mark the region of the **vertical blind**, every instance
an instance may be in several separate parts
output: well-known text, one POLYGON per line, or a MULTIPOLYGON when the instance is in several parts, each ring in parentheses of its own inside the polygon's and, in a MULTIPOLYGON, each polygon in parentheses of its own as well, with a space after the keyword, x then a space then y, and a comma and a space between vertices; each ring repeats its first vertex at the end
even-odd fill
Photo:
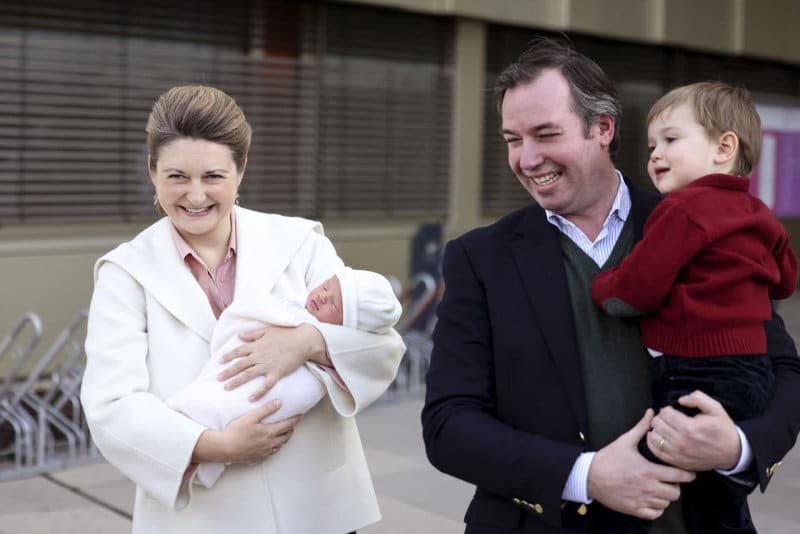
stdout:
POLYGON ((520 41, 521 34, 530 37, 529 33, 502 26, 491 25, 487 33, 486 70, 486 87, 484 105, 484 141, 482 185, 482 210, 485 215, 500 215, 529 204, 532 199, 511 171, 507 159, 507 148, 501 133, 502 127, 493 92, 494 83, 500 72, 518 56, 524 48, 527 40, 520 41))
MULTIPOLYGON (((617 167, 628 177, 640 185, 651 187, 646 171, 647 153, 647 137, 644 122, 651 105, 671 87, 708 79, 716 79, 743 86, 762 97, 777 96, 800 97, 800 67, 740 57, 731 57, 690 51, 669 47, 629 43, 579 35, 569 35, 578 50, 595 60, 615 83, 623 109, 620 133, 620 144, 614 160, 617 167)), ((519 184, 508 166, 505 145, 500 134, 500 122, 493 99, 489 96, 485 101, 484 115, 486 123, 484 150, 483 197, 482 208, 485 215, 495 216, 530 203, 532 199, 519 184)), ((486 71, 488 83, 492 84, 499 73, 521 53, 534 35, 548 33, 496 25, 491 25, 488 30, 486 71)))
POLYGON ((324 212, 337 215, 349 213, 356 209, 376 215, 398 213, 445 214, 448 193, 449 153, 453 30, 450 20, 396 12, 377 19, 370 10, 328 10, 329 19, 325 23, 327 51, 321 71, 325 86, 320 109, 322 140, 320 149, 319 198, 324 212))
POLYGON ((30 0, 24 3, 0 1, 0 224, 71 219, 122 220, 152 215, 152 187, 147 176, 144 126, 154 100, 171 86, 190 83, 213 84, 237 98, 253 127, 254 137, 242 193, 243 205, 257 209, 317 217, 342 216, 444 214, 447 203, 452 24, 446 20, 376 9, 310 2, 236 0, 228 2, 176 0, 166 3, 149 0, 139 2, 30 0))

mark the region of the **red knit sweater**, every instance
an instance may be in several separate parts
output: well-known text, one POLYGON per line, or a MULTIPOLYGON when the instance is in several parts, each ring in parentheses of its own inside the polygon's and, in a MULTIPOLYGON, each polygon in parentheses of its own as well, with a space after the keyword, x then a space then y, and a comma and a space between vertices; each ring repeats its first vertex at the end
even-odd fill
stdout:
POLYGON ((605 310, 622 302, 645 314, 640 321, 642 337, 647 347, 669 354, 690 357, 766 353, 764 322, 771 317, 770 298, 780 299, 790 296, 796 288, 798 272, 797 260, 790 247, 787 232, 763 202, 748 194, 749 179, 730 175, 713 174, 701 178, 670 194, 653 210, 644 227, 643 238, 621 264, 596 276, 592 286, 592 297, 605 310))

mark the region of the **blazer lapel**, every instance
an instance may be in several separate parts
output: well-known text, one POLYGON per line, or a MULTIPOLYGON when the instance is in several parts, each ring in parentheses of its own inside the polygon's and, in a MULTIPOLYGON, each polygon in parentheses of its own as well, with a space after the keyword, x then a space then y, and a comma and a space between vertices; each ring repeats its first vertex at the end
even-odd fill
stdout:
POLYGON ((631 212, 630 216, 633 217, 634 233, 634 240, 638 242, 642 237, 643 231, 643 227, 648 217, 659 201, 663 198, 660 193, 644 190, 631 183, 630 181, 626 180, 629 190, 631 198, 631 212))
POLYGON ((550 355, 565 386, 571 409, 581 429, 587 429, 586 403, 579 358, 575 341, 575 329, 566 277, 557 230, 547 222, 543 212, 538 206, 531 206, 526 211, 511 240, 511 248, 523 285, 532 305, 536 321, 548 347, 550 355))

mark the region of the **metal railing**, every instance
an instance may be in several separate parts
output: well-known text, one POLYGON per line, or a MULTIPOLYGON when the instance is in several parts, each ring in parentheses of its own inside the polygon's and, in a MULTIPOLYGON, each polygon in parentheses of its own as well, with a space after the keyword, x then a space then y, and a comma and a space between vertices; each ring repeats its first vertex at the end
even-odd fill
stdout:
POLYGON ((0 343, 0 363, 10 362, 0 389, 0 481, 21 478, 65 468, 99 458, 99 453, 93 445, 80 404, 79 393, 85 363, 84 342, 87 311, 81 311, 61 332, 49 347, 39 356, 36 350, 43 334, 41 322, 34 312, 25 314, 16 326, 0 343))

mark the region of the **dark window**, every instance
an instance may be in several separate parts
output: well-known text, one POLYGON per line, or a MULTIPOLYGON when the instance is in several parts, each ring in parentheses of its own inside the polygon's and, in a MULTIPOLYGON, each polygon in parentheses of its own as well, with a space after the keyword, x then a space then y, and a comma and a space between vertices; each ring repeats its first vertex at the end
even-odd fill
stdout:
POLYGON ((377 9, 296 1, 190 1, 152 2, 29 0, 23 3, 0 0, 0 223, 81 218, 121 220, 153 215, 152 190, 146 170, 145 124, 154 99, 173 85, 196 83, 215 85, 238 99, 254 129, 254 138, 241 195, 244 206, 306 216, 445 213, 447 204, 452 23, 446 20, 377 9))

